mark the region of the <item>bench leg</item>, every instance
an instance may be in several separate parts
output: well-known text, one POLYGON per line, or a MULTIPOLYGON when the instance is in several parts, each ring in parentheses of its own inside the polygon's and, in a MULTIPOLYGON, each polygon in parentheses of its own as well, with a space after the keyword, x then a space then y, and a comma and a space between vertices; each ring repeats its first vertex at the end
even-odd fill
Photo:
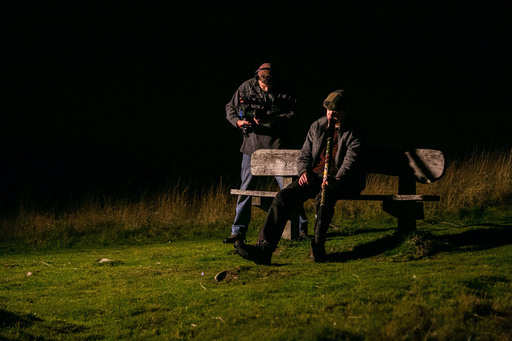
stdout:
POLYGON ((398 224, 397 229, 399 233, 407 233, 416 231, 416 221, 415 219, 407 218, 398 218, 398 224))
MULTIPOLYGON (((299 211, 295 212, 291 215, 291 219, 286 223, 282 236, 283 239, 292 240, 297 240, 299 237, 299 216, 298 212, 299 211)), ((287 186, 293 182, 293 177, 283 177, 283 188, 287 187, 287 186)))
MULTIPOLYGON (((422 202, 407 201, 405 202, 388 202, 387 206, 384 202, 383 205, 384 210, 398 218, 398 232, 404 234, 411 232, 416 231, 416 219, 424 219, 424 210, 422 202)), ((407 176, 403 175, 399 177, 399 183, 398 194, 416 194, 416 180, 411 176, 407 176)))
POLYGON ((282 236, 283 239, 293 240, 297 240, 299 237, 299 217, 298 213, 294 213, 291 218, 286 224, 282 236))
POLYGON ((424 218, 424 211, 423 202, 405 201, 383 201, 383 210, 390 214, 398 219, 398 232, 405 233, 412 232, 416 230, 416 220, 424 218))
MULTIPOLYGON (((293 213, 290 220, 286 224, 282 236, 283 239, 292 240, 297 240, 299 237, 299 216, 298 212, 293 213)), ((252 197, 252 205, 264 210, 266 206, 269 207, 273 199, 274 198, 258 197, 252 197)))

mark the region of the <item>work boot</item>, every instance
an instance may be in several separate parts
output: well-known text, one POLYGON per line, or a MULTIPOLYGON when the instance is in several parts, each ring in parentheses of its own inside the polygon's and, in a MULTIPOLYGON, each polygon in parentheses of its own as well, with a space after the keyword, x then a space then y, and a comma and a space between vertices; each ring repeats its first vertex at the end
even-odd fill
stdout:
POLYGON ((310 259, 314 262, 318 263, 322 263, 327 261, 327 257, 324 243, 316 243, 314 239, 311 242, 311 252, 310 259))
POLYGON ((231 235, 223 240, 223 243, 229 244, 236 243, 234 242, 238 240, 242 241, 245 241, 245 236, 238 234, 231 234, 231 235))
POLYGON ((237 240, 234 245, 236 252, 243 258, 255 262, 256 264, 267 265, 271 265, 272 249, 266 241, 261 241, 254 245, 246 245, 243 241, 237 240))

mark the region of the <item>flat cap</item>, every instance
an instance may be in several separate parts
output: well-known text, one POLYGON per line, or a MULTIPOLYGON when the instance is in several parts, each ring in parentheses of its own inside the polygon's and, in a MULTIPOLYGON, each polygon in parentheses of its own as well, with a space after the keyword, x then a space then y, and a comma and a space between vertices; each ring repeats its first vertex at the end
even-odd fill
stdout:
POLYGON ((324 99, 323 106, 327 109, 336 111, 344 109, 346 104, 346 100, 344 96, 344 94, 345 90, 339 89, 330 93, 325 100, 324 99))

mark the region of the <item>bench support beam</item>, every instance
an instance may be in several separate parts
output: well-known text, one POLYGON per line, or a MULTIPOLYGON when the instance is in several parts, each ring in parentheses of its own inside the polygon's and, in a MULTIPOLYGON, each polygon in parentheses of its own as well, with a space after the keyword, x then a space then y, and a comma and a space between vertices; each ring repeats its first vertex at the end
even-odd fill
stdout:
MULTIPOLYGON (((424 219, 424 207, 423 202, 417 202, 413 201, 405 202, 395 202, 391 203, 384 201, 383 204, 383 210, 397 218, 398 222, 397 230, 401 233, 406 233, 416 231, 416 221, 419 219, 424 219)), ((398 194, 401 195, 416 195, 416 179, 411 175, 399 175, 398 194)))
MULTIPOLYGON (((299 238, 299 218, 298 212, 292 214, 291 218, 286 224, 282 235, 282 239, 295 240, 299 238)), ((274 197, 263 197, 252 196, 252 205, 258 207, 263 210, 267 209, 271 204, 274 198, 274 197)), ((293 182, 293 177, 283 177, 283 188, 287 187, 287 186, 293 182)), ((264 192, 261 193, 264 194, 264 192)))
MULTIPOLYGON (((282 239, 295 240, 299 238, 299 216, 298 211, 293 213, 292 212, 291 218, 286 224, 282 235, 282 239)), ((283 177, 283 188, 287 187, 289 185, 293 182, 293 178, 291 177, 283 177)))
POLYGON ((398 201, 385 200, 383 203, 383 211, 397 218, 398 222, 398 232, 411 232, 416 230, 416 221, 419 220, 424 219, 424 207, 423 202, 407 201, 398 201))

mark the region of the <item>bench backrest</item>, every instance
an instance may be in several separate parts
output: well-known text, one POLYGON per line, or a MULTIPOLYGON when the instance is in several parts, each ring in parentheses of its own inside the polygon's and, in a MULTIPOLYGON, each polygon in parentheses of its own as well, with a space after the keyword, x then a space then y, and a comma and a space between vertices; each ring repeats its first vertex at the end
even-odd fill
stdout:
POLYGON ((437 181, 444 175, 445 167, 445 159, 443 154, 440 150, 426 149, 413 149, 405 150, 378 148, 368 148, 366 155, 366 172, 414 178, 418 183, 431 183, 437 181))
POLYGON ((254 152, 251 156, 251 174, 258 176, 297 176, 297 160, 300 154, 300 150, 280 149, 261 149, 254 152))
MULTIPOLYGON (((417 149, 401 150, 377 148, 371 148, 367 149, 366 166, 367 173, 374 173, 412 178, 421 183, 430 183, 438 180, 443 176, 445 169, 445 161, 443 153, 439 150, 427 149, 417 149)), ((251 157, 251 171, 253 175, 260 176, 297 176, 297 169, 296 165, 300 150, 281 149, 282 150, 268 149, 260 149, 253 153, 251 157)))

